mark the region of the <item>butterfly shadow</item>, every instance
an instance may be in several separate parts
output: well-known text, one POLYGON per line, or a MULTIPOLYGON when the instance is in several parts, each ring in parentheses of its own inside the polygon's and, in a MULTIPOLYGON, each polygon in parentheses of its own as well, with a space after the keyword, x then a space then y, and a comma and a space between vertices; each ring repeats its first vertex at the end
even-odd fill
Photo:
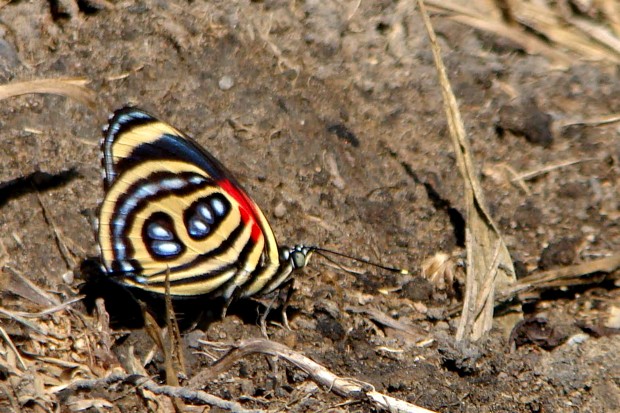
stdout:
MULTIPOLYGON (((80 273, 84 281, 79 292, 85 296, 84 301, 88 312, 92 313, 95 308, 97 299, 103 298, 110 321, 110 327, 116 330, 125 329, 138 329, 144 327, 143 308, 147 310, 161 326, 166 326, 166 305, 164 296, 133 288, 120 284, 107 274, 102 271, 99 262, 96 258, 90 258, 83 261, 80 267, 80 273)), ((227 302, 221 297, 214 298, 206 296, 186 298, 173 297, 172 302, 176 318, 182 332, 200 328, 204 330, 213 322, 221 319, 224 314, 237 316, 245 324, 258 324, 262 322, 272 322, 282 324, 284 319, 283 314, 285 310, 290 318, 299 312, 295 307, 285 305, 289 296, 285 297, 284 290, 279 290, 269 297, 240 299, 227 302)))
MULTIPOLYGON (((147 310, 161 326, 166 325, 166 306, 164 296, 133 288, 121 284, 112 277, 102 271, 98 259, 88 258, 81 263, 80 272, 84 281, 79 292, 85 296, 84 302, 89 313, 94 310, 97 299, 102 298, 105 304, 105 308, 109 315, 110 327, 114 329, 138 329, 144 327, 143 309, 147 310)), ((212 320, 217 318, 218 311, 224 304, 223 300, 214 298, 212 310, 205 308, 205 299, 191 298, 189 299, 173 299, 172 304, 181 330, 187 330, 193 328, 197 323, 206 318, 212 320)))

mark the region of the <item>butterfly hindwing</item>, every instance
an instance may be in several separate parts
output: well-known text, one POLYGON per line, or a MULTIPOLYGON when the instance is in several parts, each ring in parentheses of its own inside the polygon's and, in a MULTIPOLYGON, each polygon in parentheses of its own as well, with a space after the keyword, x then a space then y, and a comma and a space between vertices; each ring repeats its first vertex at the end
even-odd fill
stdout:
POLYGON ((194 141, 168 124, 139 109, 127 107, 115 112, 105 132, 102 144, 105 197, 100 210, 98 234, 103 266, 108 274, 125 284, 158 293, 164 293, 166 276, 170 279, 171 293, 176 296, 219 295, 228 298, 236 288, 242 288, 244 295, 251 295, 263 289, 276 276, 281 276, 277 244, 273 233, 264 215, 231 174, 219 161, 194 141))

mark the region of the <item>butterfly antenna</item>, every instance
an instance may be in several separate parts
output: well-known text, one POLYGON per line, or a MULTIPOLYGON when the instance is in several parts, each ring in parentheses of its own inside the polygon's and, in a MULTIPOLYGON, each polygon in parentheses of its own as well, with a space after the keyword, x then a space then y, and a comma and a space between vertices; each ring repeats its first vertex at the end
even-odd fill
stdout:
POLYGON ((312 250, 325 258, 329 261, 338 265, 340 265, 325 254, 330 254, 341 257, 375 267, 392 272, 397 273, 404 275, 408 275, 409 271, 405 269, 397 268, 388 266, 381 264, 365 259, 356 257, 335 251, 319 247, 312 247, 312 250))

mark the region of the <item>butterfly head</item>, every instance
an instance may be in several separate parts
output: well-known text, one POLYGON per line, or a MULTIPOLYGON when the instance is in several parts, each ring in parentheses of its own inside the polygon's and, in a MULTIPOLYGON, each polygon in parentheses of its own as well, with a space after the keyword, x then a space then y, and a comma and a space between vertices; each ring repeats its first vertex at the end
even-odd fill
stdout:
POLYGON ((297 245, 293 247, 280 247, 280 252, 279 257, 280 261, 280 265, 290 265, 293 271, 294 270, 300 269, 306 266, 312 254, 316 248, 311 246, 297 245))

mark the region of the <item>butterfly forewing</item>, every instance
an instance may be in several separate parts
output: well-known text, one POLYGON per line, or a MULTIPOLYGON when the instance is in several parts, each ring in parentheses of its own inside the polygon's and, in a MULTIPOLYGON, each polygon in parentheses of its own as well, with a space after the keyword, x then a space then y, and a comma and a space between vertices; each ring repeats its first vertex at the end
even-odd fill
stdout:
POLYGON ((105 197, 100 210, 98 234, 103 266, 108 274, 125 284, 160 294, 164 294, 166 277, 170 280, 171 294, 177 296, 193 296, 211 294, 228 298, 238 287, 245 296, 259 292, 279 278, 286 279, 279 267, 278 249, 273 232, 261 211, 240 186, 232 175, 210 154, 194 141, 171 126, 138 109, 125 108, 116 112, 109 123, 102 143, 105 197))

